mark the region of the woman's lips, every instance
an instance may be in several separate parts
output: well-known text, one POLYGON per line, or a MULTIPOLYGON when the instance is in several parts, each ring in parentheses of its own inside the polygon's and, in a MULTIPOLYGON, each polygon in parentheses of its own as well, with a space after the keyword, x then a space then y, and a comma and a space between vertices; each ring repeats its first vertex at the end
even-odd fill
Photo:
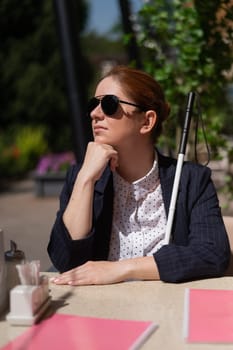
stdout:
POLYGON ((106 130, 108 129, 102 126, 95 126, 93 129, 95 133, 97 133, 104 130, 106 130))

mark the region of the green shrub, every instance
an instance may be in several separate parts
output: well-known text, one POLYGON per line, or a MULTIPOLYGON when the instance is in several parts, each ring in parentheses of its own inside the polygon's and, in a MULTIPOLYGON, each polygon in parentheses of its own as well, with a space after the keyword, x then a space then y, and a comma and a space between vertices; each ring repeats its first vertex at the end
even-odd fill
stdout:
POLYGON ((23 126, 20 126, 4 131, 4 134, 0 134, 0 177, 3 178, 20 177, 25 175, 29 172, 34 169, 37 163, 40 156, 48 151, 48 143, 46 139, 46 131, 45 127, 23 126))

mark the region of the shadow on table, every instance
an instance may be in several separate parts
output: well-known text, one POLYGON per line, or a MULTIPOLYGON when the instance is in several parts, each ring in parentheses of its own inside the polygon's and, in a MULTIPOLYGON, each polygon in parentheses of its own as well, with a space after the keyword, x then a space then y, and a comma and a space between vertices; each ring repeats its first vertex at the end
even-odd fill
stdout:
POLYGON ((61 296, 59 296, 59 299, 53 300, 52 298, 51 303, 48 308, 42 316, 36 323, 39 323, 44 320, 49 318, 55 314, 59 309, 67 305, 69 305, 68 300, 73 294, 73 293, 74 292, 70 291, 65 293, 61 296))

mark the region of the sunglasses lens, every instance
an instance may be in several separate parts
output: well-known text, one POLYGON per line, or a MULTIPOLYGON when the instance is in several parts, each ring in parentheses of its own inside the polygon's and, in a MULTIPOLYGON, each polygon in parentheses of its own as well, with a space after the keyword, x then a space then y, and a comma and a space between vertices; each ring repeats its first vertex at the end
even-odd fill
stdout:
POLYGON ((114 95, 106 95, 102 98, 101 102, 101 106, 104 113, 109 116, 113 115, 117 111, 119 102, 118 98, 114 95))
POLYGON ((119 100, 117 96, 113 95, 106 95, 101 99, 99 99, 95 97, 91 98, 88 104, 87 109, 87 113, 89 117, 90 115, 90 114, 101 102, 101 107, 105 115, 109 116, 113 115, 117 111, 119 103, 119 100))
POLYGON ((87 109, 87 113, 90 117, 90 113, 99 105, 100 101, 100 100, 94 97, 93 98, 92 97, 88 103, 87 109))

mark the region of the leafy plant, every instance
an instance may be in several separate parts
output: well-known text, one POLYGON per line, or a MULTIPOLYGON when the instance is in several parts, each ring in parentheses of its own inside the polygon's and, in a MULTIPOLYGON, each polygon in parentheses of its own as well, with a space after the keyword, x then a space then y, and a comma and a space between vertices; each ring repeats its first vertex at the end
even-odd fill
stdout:
POLYGON ((221 136, 224 121, 223 116, 224 108, 227 104, 225 92, 230 76, 227 72, 231 67, 233 56, 232 44, 233 34, 233 27, 231 23, 233 16, 233 4, 228 0, 215 0, 210 2, 183 0, 150 0, 145 3, 138 15, 138 21, 140 25, 138 33, 138 42, 142 50, 144 65, 145 70, 155 77, 163 86, 166 96, 172 107, 171 115, 165 127, 163 136, 160 141, 162 146, 169 145, 169 151, 174 150, 178 143, 174 136, 174 132, 178 134, 177 127, 182 127, 186 97, 189 91, 196 91, 200 94, 204 121, 208 129, 207 137, 211 148, 215 151, 226 142, 221 136), (225 13, 219 18, 221 10, 225 13), (218 113, 221 108, 221 114, 218 113))
POLYGON ((38 161, 39 157, 43 154, 48 151, 48 143, 46 137, 46 131, 45 127, 19 126, 17 128, 9 129, 2 134, 0 140, 0 177, 3 178, 15 177, 19 177, 26 174, 30 171, 34 169, 38 161))

